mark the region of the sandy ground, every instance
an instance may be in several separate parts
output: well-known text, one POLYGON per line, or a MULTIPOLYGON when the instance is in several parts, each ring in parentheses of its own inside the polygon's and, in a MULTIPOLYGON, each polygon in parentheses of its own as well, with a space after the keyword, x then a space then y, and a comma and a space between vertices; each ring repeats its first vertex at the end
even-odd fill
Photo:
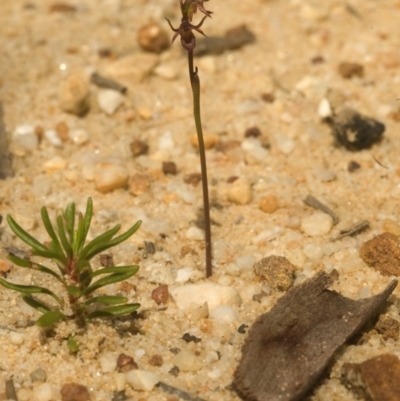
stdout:
MULTIPOLYGON (((10 214, 40 240, 48 240, 40 221, 40 207, 45 204, 52 213, 74 200, 81 211, 90 195, 96 208, 91 237, 119 223, 126 229, 138 219, 143 219, 142 229, 126 243, 112 250, 116 264, 138 263, 141 269, 129 282, 133 285, 128 297, 142 305, 141 334, 134 335, 108 322, 97 322, 78 335, 83 345, 78 356, 70 355, 63 339, 71 328, 62 325, 55 336, 45 340, 31 323, 38 315, 22 303, 19 295, 0 288, 0 394, 4 392, 5 381, 13 376, 20 400, 60 400, 60 387, 68 381, 81 383, 91 391, 91 401, 112 400, 113 392, 124 388, 128 399, 171 400, 159 387, 149 392, 136 391, 105 364, 121 352, 133 356, 140 369, 153 372, 161 380, 207 400, 239 400, 226 386, 230 385, 245 336, 236 330, 270 309, 283 292, 273 290, 259 302, 252 299, 264 287, 252 269, 253 263, 269 255, 286 256, 296 267, 296 284, 313 275, 316 271, 337 269, 340 277, 334 288, 350 298, 362 298, 381 291, 390 280, 367 266, 358 255, 362 243, 385 230, 400 235, 399 201, 400 193, 399 137, 400 55, 400 2, 395 0, 367 1, 311 1, 211 0, 206 7, 215 13, 202 27, 209 36, 222 35, 230 28, 245 24, 256 36, 256 41, 240 49, 197 59, 202 87, 202 113, 205 133, 218 137, 221 146, 207 151, 213 209, 214 275, 209 281, 236 288, 244 302, 233 307, 238 317, 229 324, 210 317, 192 318, 171 300, 161 308, 151 297, 151 291, 160 284, 175 285, 180 269, 189 267, 189 281, 199 283, 204 280, 203 244, 195 227, 201 202, 201 188, 183 182, 185 175, 199 172, 198 154, 190 141, 194 131, 186 60, 178 42, 168 51, 150 58, 160 69, 143 66, 137 36, 139 28, 152 20, 169 29, 163 17, 169 15, 175 27, 179 23, 178 2, 166 0, 87 0, 67 3, 77 8, 70 12, 49 12, 54 2, 45 0, 23 1, 2 0, 0 6, 0 98, 4 107, 4 120, 10 136, 19 125, 28 124, 45 133, 63 122, 69 132, 83 132, 86 140, 79 144, 68 138, 58 144, 45 137, 33 152, 25 152, 13 144, 14 176, 0 182, 0 215, 10 214), (108 116, 96 102, 101 89, 91 84, 90 110, 83 118, 61 111, 58 94, 63 83, 72 74, 106 73, 122 56, 137 55, 138 74, 127 78, 128 90, 119 109, 108 116), (329 127, 322 122, 317 108, 325 98, 339 106, 348 106, 385 124, 384 140, 366 150, 351 152, 335 144, 329 127), (136 196, 130 188, 120 188, 104 193, 98 190, 96 165, 104 163, 120 166, 130 175, 144 174, 150 182, 149 189, 136 196), (309 193, 334 210, 341 222, 315 235, 303 227, 316 212, 302 201, 309 193), (202 362, 196 370, 172 375, 174 348, 187 349, 202 362), (332 242, 342 229, 366 219, 371 227, 358 235, 332 242), (232 200, 233 177, 239 177, 251 199, 241 205, 232 200), (341 62, 359 63, 364 69, 363 75, 345 79, 337 70, 341 62), (44 368, 51 391, 50 399, 39 382, 32 382, 30 375, 36 368, 44 368), (148 142, 149 154, 134 158, 129 147, 134 138, 148 142), (165 176, 160 167, 164 161, 175 161, 179 173, 165 176), (276 210, 266 214, 259 205, 267 197, 277 202, 276 210), (246 129, 257 126, 262 137, 245 138, 246 129), (188 332, 203 340, 198 343, 186 343, 181 337, 188 332), (154 242, 156 253, 147 254, 143 242, 154 242), (162 366, 153 366, 150 359, 155 355, 163 356, 162 366), (361 168, 349 173, 349 162, 357 162, 361 168), (99 55, 107 48, 109 57, 99 55)), ((376 332, 364 345, 344 347, 327 377, 308 400, 316 401, 352 401, 356 398, 339 382, 340 368, 345 361, 359 362, 387 351, 400 357, 400 346, 394 339, 384 340, 376 332)), ((40 283, 42 278, 13 267, 7 279, 22 283, 40 283)), ((24 248, 2 221, 0 247, 13 245, 24 248)), ((386 314, 398 320, 400 289, 396 289, 386 314)), ((4 261, 7 254, 2 248, 0 255, 4 261)))

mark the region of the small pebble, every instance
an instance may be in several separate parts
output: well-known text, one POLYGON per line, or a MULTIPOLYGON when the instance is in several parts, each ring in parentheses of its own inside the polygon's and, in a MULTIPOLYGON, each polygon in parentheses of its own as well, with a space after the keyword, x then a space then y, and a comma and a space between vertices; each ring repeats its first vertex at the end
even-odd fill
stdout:
POLYGON ((143 391, 152 391, 154 387, 159 381, 157 375, 152 372, 136 369, 138 370, 131 370, 126 373, 126 378, 127 382, 131 385, 134 390, 143 391))
POLYGON ((106 113, 106 114, 111 115, 115 113, 118 108, 122 105, 125 99, 124 95, 118 91, 110 89, 103 89, 99 91, 97 99, 100 109, 106 113))
POLYGON ((117 362, 118 372, 127 372, 134 369, 138 369, 138 365, 137 365, 132 357, 128 355, 122 353, 117 357, 117 362))
POLYGON ((69 138, 69 128, 66 122, 62 121, 58 123, 57 123, 55 127, 55 130, 58 136, 62 142, 66 142, 69 138))
POLYGON ((169 174, 170 175, 176 175, 177 173, 177 167, 175 162, 171 161, 166 161, 162 163, 162 170, 165 175, 169 174))
POLYGON ((167 303, 169 296, 169 294, 168 285, 162 284, 155 288, 152 292, 151 297, 158 305, 167 303))
POLYGON ((166 80, 173 80, 178 77, 179 73, 178 69, 171 65, 165 64, 161 64, 154 68, 154 74, 166 80))
POLYGON ((124 392, 126 384, 126 376, 124 373, 120 372, 114 372, 113 376, 115 388, 115 390, 121 394, 123 394, 123 398, 119 399, 114 397, 112 400, 113 401, 124 401, 126 400, 125 396, 126 397, 124 392))
POLYGON ((308 235, 313 237, 326 235, 330 232, 333 226, 333 221, 332 217, 324 213, 316 211, 312 215, 308 216, 302 218, 300 227, 301 231, 308 235))
POLYGON ((170 35, 162 26, 154 22, 152 22, 140 28, 138 32, 138 44, 143 50, 155 53, 160 53, 166 49, 170 46, 170 35))
POLYGON ((72 74, 61 84, 59 92, 59 103, 61 110, 70 113, 80 116, 84 115, 88 111, 90 107, 90 93, 89 84, 87 80, 80 75, 72 74))
POLYGON ((43 166, 47 174, 51 175, 57 171, 61 171, 65 169, 67 164, 66 160, 60 156, 56 156, 51 159, 45 162, 43 166))
POLYGON ((197 241, 203 241, 204 239, 204 231, 197 227, 193 226, 186 231, 186 238, 190 240, 197 241))
POLYGON ((259 207, 260 209, 266 213, 270 214, 275 212, 279 207, 279 203, 278 198, 274 195, 269 195, 264 197, 260 200, 259 207))
POLYGON ((209 316, 212 319, 219 321, 220 323, 231 324, 238 320, 238 316, 236 311, 230 306, 222 305, 210 311, 209 316))
POLYGON ((362 78, 364 75, 364 68, 362 64, 350 62, 343 62, 338 65, 338 72, 343 78, 348 79, 352 78, 353 77, 358 77, 362 78))
POLYGON ((186 268, 182 268, 177 271, 176 280, 177 283, 184 283, 190 280, 193 275, 194 271, 195 270, 191 267, 184 267, 186 268))
POLYGON ((247 179, 243 178, 239 178, 234 181, 228 191, 228 200, 236 204, 241 205, 245 205, 250 203, 252 199, 252 189, 250 183, 247 179))
POLYGON ((360 250, 360 256, 368 266, 372 267, 385 275, 393 275, 400 276, 400 243, 399 239, 396 235, 386 232, 376 236, 363 244, 360 250))
POLYGON ((183 179, 186 184, 189 184, 195 187, 201 182, 201 174, 199 173, 189 173, 191 174, 186 174, 183 179))
POLYGON ((108 373, 114 371, 117 367, 117 358, 115 354, 110 352, 98 356, 98 360, 100 365, 100 367, 103 373, 108 373))
POLYGON ((62 401, 90 401, 90 395, 88 389, 83 385, 82 385, 75 383, 67 383, 62 386, 61 391, 61 397, 62 401))
POLYGON ((94 171, 94 178, 96 189, 104 193, 114 190, 118 188, 122 188, 127 186, 129 177, 126 168, 122 167, 122 166, 109 163, 100 163, 95 166, 94 171))
POLYGON ((183 349, 171 359, 171 363, 179 368, 180 371, 193 372, 197 371, 201 369, 203 365, 201 360, 192 352, 189 350, 183 349))
POLYGON ((259 128, 256 126, 248 128, 247 128, 244 135, 246 139, 247 138, 252 137, 256 138, 261 136, 261 132, 259 128))
POLYGON ((169 291, 179 309, 186 310, 190 308, 192 303, 200 307, 206 302, 207 302, 209 309, 211 310, 221 305, 238 306, 241 304, 241 298, 237 290, 230 286, 225 286, 212 283, 201 283, 197 284, 187 284, 180 286, 169 287, 169 291))
POLYGON ((134 195, 138 196, 149 191, 150 189, 150 181, 149 177, 145 174, 137 173, 132 175, 129 179, 129 184, 128 182, 130 192, 134 195))
POLYGON ((23 333, 21 333, 13 331, 11 332, 10 333, 10 340, 11 344, 15 345, 19 345, 23 344, 23 343, 25 339, 25 334, 23 333))
POLYGON ((138 139, 134 139, 130 144, 130 148, 133 156, 136 157, 138 156, 147 154, 149 149, 149 145, 145 141, 138 139))
POLYGON ((332 116, 333 112, 330 104, 328 99, 325 98, 320 101, 318 108, 318 114, 321 119, 324 119, 332 116))
MULTIPOLYGON (((219 141, 220 140, 218 135, 214 134, 205 134, 203 135, 204 145, 205 149, 210 149, 214 147, 219 141)), ((198 138, 197 134, 193 134, 191 137, 191 145, 197 149, 199 148, 198 138)))
POLYGON ((161 367, 163 364, 164 363, 163 358, 161 355, 156 354, 151 356, 148 362, 151 366, 154 366, 161 367))
POLYGON ((281 291, 286 291, 292 287, 294 283, 296 267, 290 263, 288 259, 284 257, 273 255, 262 259, 254 264, 254 271, 256 276, 260 277, 265 280, 268 286, 276 290, 281 291))
POLYGON ((38 148, 39 142, 38 136, 35 133, 35 128, 33 125, 25 124, 24 125, 20 125, 16 127, 13 133, 12 138, 13 144, 19 148, 23 148, 21 150, 30 152, 38 148))
MULTIPOLYGON (((53 394, 51 385, 48 383, 42 383, 37 386, 34 387, 33 394, 35 401, 49 401, 53 399, 53 394)), ((70 401, 68 400, 63 398, 63 401, 70 401)), ((77 399, 73 401, 81 401, 77 399)))
POLYGON ((351 173, 360 169, 361 167, 361 166, 358 162, 354 161, 350 161, 348 164, 347 170, 351 173))
POLYGON ((87 143, 89 140, 89 136, 88 132, 84 129, 72 129, 74 130, 70 130, 68 134, 71 141, 76 144, 79 145, 81 145, 87 143))
POLYGON ((44 135, 45 138, 54 146, 58 147, 62 147, 63 146, 63 142, 59 136, 56 130, 45 130, 44 135))

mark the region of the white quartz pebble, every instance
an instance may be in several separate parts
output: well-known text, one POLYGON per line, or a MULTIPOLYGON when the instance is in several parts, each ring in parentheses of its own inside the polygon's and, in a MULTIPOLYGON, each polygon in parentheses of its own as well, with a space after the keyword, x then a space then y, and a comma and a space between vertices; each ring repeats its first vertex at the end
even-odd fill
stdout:
POLYGON ((317 211, 311 215, 303 218, 301 222, 301 231, 308 235, 313 237, 320 236, 328 234, 331 230, 333 226, 333 222, 332 218, 328 215, 322 212, 317 211))
POLYGON ((78 145, 84 144, 84 143, 88 142, 89 138, 89 135, 87 131, 83 129, 74 129, 69 131, 68 135, 72 142, 78 145))
POLYGON ((247 179, 243 178, 239 178, 234 181, 228 191, 228 200, 236 204, 243 205, 250 203, 252 199, 252 191, 250 183, 247 179))
POLYGON ((24 342, 25 338, 25 334, 23 333, 13 331, 11 332, 10 333, 10 340, 11 344, 16 345, 20 345, 24 342))
POLYGON ((38 138, 34 131, 34 125, 24 124, 16 127, 14 131, 12 136, 13 144, 21 148, 25 151, 31 151, 35 150, 38 146, 39 142, 38 138))
POLYGON ((184 283, 190 280, 194 272, 194 269, 191 267, 184 267, 186 268, 182 268, 177 271, 176 280, 177 283, 184 283))
POLYGON ((207 302, 210 310, 222 305, 237 306, 241 304, 241 298, 237 290, 233 287, 220 285, 213 283, 201 283, 197 284, 188 284, 180 286, 170 287, 169 292, 179 309, 186 310, 190 309, 193 303, 200 306, 207 302))
POLYGON ((44 133, 44 137, 53 145, 57 147, 62 147, 63 145, 63 143, 58 134, 55 130, 46 130, 44 133))
POLYGON ((324 119, 328 117, 331 117, 333 113, 332 110, 331 106, 329 102, 326 98, 323 98, 319 104, 318 109, 318 114, 320 118, 324 119))
POLYGON ((33 392, 34 396, 35 401, 50 401, 53 397, 52 389, 50 384, 48 383, 42 383, 35 387, 33 392))
POLYGON ((126 373, 126 378, 127 382, 131 385, 134 390, 145 391, 151 391, 154 387, 159 381, 157 375, 149 371, 142 370, 136 369, 137 370, 132 370, 126 373))
POLYGON ((186 231, 186 238, 190 240, 199 241, 204 240, 204 231, 197 227, 193 227, 195 226, 191 227, 186 231))
POLYGON ((172 358, 171 362, 176 366, 182 371, 196 371, 202 368, 202 363, 200 359, 192 352, 190 350, 182 349, 181 351, 172 358))
POLYGON ((115 370, 117 366, 117 358, 115 354, 113 353, 108 352, 100 356, 99 359, 100 367, 103 373, 107 373, 111 372, 115 370))
POLYGON ((104 89, 99 91, 97 100, 100 108, 107 114, 110 115, 114 114, 119 107, 121 106, 124 101, 124 96, 120 92, 110 89, 104 89))
POLYGON ((226 305, 222 305, 210 311, 209 316, 209 317, 222 323, 230 324, 238 320, 238 316, 236 312, 232 307, 226 305))

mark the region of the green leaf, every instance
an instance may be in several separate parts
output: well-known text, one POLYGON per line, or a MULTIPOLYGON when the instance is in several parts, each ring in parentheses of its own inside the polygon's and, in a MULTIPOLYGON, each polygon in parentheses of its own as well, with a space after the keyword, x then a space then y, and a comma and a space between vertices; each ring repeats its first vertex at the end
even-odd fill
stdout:
POLYGON ((82 291, 79 287, 71 285, 70 285, 68 286, 67 287, 67 291, 70 297, 78 298, 82 295, 82 291))
POLYGON ((107 285, 123 281, 129 278, 135 274, 135 272, 129 272, 127 273, 120 273, 112 274, 106 277, 100 279, 95 282, 84 291, 84 295, 86 296, 98 289, 107 285))
POLYGON ((26 303, 33 308, 37 310, 42 313, 45 313, 50 311, 52 310, 43 303, 30 296, 23 296, 22 298, 24 301, 26 303))
POLYGON ((69 336, 67 342, 67 346, 70 352, 73 353, 77 353, 79 350, 79 344, 78 344, 73 336, 69 336))
POLYGON ((61 305, 63 304, 62 300, 56 295, 51 291, 45 288, 37 286, 21 285, 11 283, 1 278, 0 279, 0 284, 4 286, 5 288, 19 292, 23 294, 43 294, 48 295, 52 297, 61 305))
POLYGON ((95 303, 100 303, 110 305, 114 305, 123 304, 127 302, 128 301, 128 297, 118 296, 108 296, 104 295, 106 296, 100 296, 94 297, 84 302, 85 305, 89 305, 95 303))
POLYGON ((116 233, 120 230, 121 226, 120 224, 116 225, 116 226, 90 241, 82 250, 82 251, 79 256, 82 258, 89 260, 92 258, 86 256, 90 253, 91 253, 100 246, 103 246, 104 244, 109 242, 116 233))
POLYGON ((53 251, 50 251, 46 246, 42 244, 29 234, 25 231, 24 231, 22 227, 17 224, 13 218, 9 215, 7 215, 7 221, 11 229, 18 237, 32 248, 34 254, 50 258, 59 259, 59 255, 53 251))
POLYGON ((56 222, 57 220, 57 227, 62 246, 70 260, 73 256, 73 252, 72 247, 66 233, 65 229, 63 216, 58 216, 56 222))
POLYGON ((49 217, 48 212, 46 207, 42 207, 41 212, 41 217, 47 232, 52 240, 53 248, 54 251, 65 256, 62 249, 60 242, 56 234, 52 224, 49 217))
POLYGON ((74 250, 76 254, 80 254, 84 246, 90 226, 93 213, 93 204, 92 199, 90 196, 87 201, 86 209, 85 214, 82 220, 81 214, 80 216, 78 229, 76 233, 76 239, 74 242, 74 250))
POLYGON ((93 249, 88 250, 86 253, 86 259, 90 260, 92 258, 96 255, 104 251, 105 250, 115 246, 125 241, 126 240, 136 232, 139 228, 142 222, 143 221, 139 221, 127 231, 123 234, 106 243, 102 243, 93 249))
POLYGON ((52 276, 65 285, 65 282, 63 278, 55 272, 47 267, 32 261, 25 259, 23 259, 9 253, 8 258, 12 263, 13 263, 18 266, 26 268, 30 268, 34 270, 37 270, 44 273, 48 274, 52 276))
POLYGON ((116 266, 103 268, 95 271, 91 274, 92 278, 103 274, 128 273, 132 273, 132 275, 136 274, 139 269, 139 266, 135 265, 132 265, 128 266, 116 266))
POLYGON ((64 213, 62 214, 64 226, 65 227, 69 237, 69 240, 72 241, 74 236, 75 216, 75 203, 73 202, 69 204, 68 204, 66 208, 64 213))
POLYGON ((47 328, 53 325, 59 321, 67 318, 62 312, 58 311, 51 311, 44 313, 40 318, 35 321, 36 325, 42 328, 47 328))
POLYGON ((137 303, 135 304, 130 304, 118 306, 109 307, 98 310, 95 311, 87 315, 87 318, 90 319, 104 317, 115 317, 127 315, 137 310, 140 306, 141 305, 137 303))

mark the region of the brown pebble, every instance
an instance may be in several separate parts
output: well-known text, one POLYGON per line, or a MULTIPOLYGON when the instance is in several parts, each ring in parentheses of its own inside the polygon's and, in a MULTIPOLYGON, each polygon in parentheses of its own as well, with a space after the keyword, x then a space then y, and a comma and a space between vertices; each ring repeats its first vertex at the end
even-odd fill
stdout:
POLYGON ((138 369, 138 366, 132 357, 123 353, 122 353, 118 356, 117 361, 118 372, 124 373, 127 372, 131 370, 138 369))
POLYGON ((184 177, 184 182, 187 184, 189 184, 195 187, 201 182, 201 174, 199 173, 189 173, 191 174, 186 174, 184 177))
POLYGON ((138 43, 143 50, 155 53, 160 53, 166 49, 170 46, 170 36, 166 30, 162 28, 159 24, 152 22, 140 28, 138 32, 138 43))
POLYGON ((139 139, 134 139, 130 144, 130 148, 133 156, 135 157, 149 153, 148 152, 149 148, 148 144, 144 141, 139 139))
POLYGON ((232 183, 236 181, 239 177, 237 176, 231 176, 227 178, 227 183, 232 183))
POLYGON ((358 162, 354 161, 350 161, 347 168, 349 172, 353 172, 361 168, 361 166, 358 162))
POLYGON ((195 256, 199 254, 194 250, 194 249, 187 245, 185 245, 181 247, 181 251, 180 252, 182 257, 183 257, 189 254, 195 256))
POLYGON ((363 77, 364 75, 364 66, 358 63, 347 62, 343 62, 338 65, 338 72, 343 78, 348 79, 349 79, 356 76, 357 77, 363 77))
POLYGON ((257 262, 253 266, 255 274, 265 280, 270 287, 276 290, 281 291, 286 291, 292 287, 294 283, 295 277, 295 266, 291 264, 287 258, 273 255, 268 257, 264 258, 257 262))
POLYGON ((62 386, 61 391, 61 397, 62 401, 89 401, 90 399, 90 395, 88 389, 83 385, 82 385, 75 383, 67 383, 62 386))
POLYGON ((355 393, 357 397, 374 401, 400 401, 400 360, 394 355, 388 354, 384 354, 379 356, 369 359, 360 364, 349 363, 345 363, 342 368, 341 375, 341 382, 355 393))
MULTIPOLYGON (((218 135, 214 134, 204 134, 203 137, 204 145, 205 149, 210 149, 214 147, 218 144, 219 140, 220 140, 218 135)), ((198 138, 197 134, 193 134, 191 138, 191 142, 192 146, 198 149, 199 147, 198 138)))
POLYGON ((38 125, 34 127, 34 134, 38 137, 39 143, 43 140, 44 136, 44 128, 42 126, 38 125))
POLYGON ((177 167, 175 163, 176 162, 168 161, 167 161, 162 163, 162 170, 165 175, 169 174, 172 175, 176 175, 177 173, 177 167))
POLYGON ((273 103, 275 99, 275 97, 273 93, 264 93, 261 95, 261 99, 266 102, 269 103, 273 103))
POLYGON ((376 236, 363 244, 360 250, 360 256, 368 266, 372 267, 385 275, 395 275, 400 276, 400 243, 398 237, 390 233, 386 232, 376 236))
POLYGON ((163 364, 163 357, 160 355, 154 354, 156 355, 152 355, 149 360, 149 364, 153 366, 161 367, 163 364))
POLYGON ((324 60, 323 56, 318 55, 320 56, 316 56, 311 59, 311 63, 315 65, 321 64, 325 62, 325 58, 324 60))
POLYGON ((130 191, 133 195, 138 196, 149 191, 150 187, 150 181, 149 177, 145 174, 144 174, 137 173, 132 175, 129 179, 128 185, 130 191))
POLYGON ((266 213, 270 214, 274 212, 279 208, 279 204, 278 199, 275 195, 269 195, 262 198, 259 204, 259 208, 266 213))
POLYGON ((101 266, 106 267, 112 267, 114 266, 113 255, 111 254, 100 254, 100 262, 101 266))
POLYGON ((0 275, 4 277, 6 277, 8 272, 10 271, 10 263, 3 260, 0 260, 0 275))
POLYGON ((246 138, 253 137, 257 138, 257 137, 261 136, 261 132, 259 128, 255 126, 253 127, 247 128, 244 135, 246 138))
POLYGON ((169 295, 168 285, 163 284, 161 285, 160 285, 152 291, 152 295, 151 293, 152 298, 158 305, 167 303, 169 295))
POLYGON ((55 131, 57 132, 58 136, 61 140, 63 142, 67 142, 69 138, 68 136, 69 130, 69 128, 67 124, 63 121, 60 122, 55 125, 55 131))
POLYGON ((236 148, 240 146, 241 144, 241 142, 237 140, 225 140, 227 141, 222 141, 218 142, 215 146, 215 150, 222 152, 228 151, 236 148))
POLYGON ((54 2, 56 3, 52 3, 49 7, 49 12, 58 12, 62 13, 69 12, 74 12, 77 10, 75 6, 67 3, 61 2, 54 2))

